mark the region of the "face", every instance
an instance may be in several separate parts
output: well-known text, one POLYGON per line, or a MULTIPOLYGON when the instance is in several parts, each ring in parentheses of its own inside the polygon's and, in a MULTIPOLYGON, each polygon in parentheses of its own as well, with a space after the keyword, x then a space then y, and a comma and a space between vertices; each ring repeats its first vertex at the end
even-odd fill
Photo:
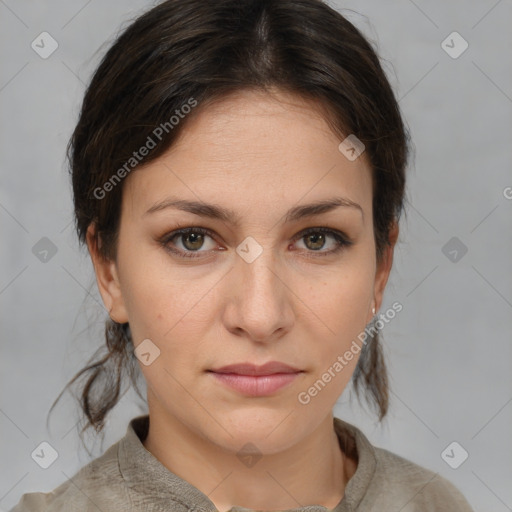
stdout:
POLYGON ((147 383, 150 413, 233 452, 249 441, 265 454, 291 447, 309 434, 328 416, 355 369, 358 353, 339 368, 340 360, 372 317, 372 307, 379 309, 392 258, 380 266, 376 263, 372 214, 372 185, 370 168, 364 154, 352 162, 338 149, 341 139, 330 130, 314 104, 280 92, 271 97, 261 92, 242 92, 204 109, 187 125, 177 142, 166 154, 125 178, 117 258, 116 262, 100 262, 92 250, 100 292, 114 320, 129 323, 136 348, 141 344, 148 364, 139 364, 147 383), (307 204, 338 200, 340 204, 317 212, 301 209, 307 204), (236 364, 251 364, 254 368, 221 369, 236 364), (202 210, 188 206, 186 202, 202 203, 202 210), (269 361, 282 364, 260 368, 269 361), (226 217, 210 216, 223 211, 226 217), (190 232, 176 233, 185 227, 190 232))

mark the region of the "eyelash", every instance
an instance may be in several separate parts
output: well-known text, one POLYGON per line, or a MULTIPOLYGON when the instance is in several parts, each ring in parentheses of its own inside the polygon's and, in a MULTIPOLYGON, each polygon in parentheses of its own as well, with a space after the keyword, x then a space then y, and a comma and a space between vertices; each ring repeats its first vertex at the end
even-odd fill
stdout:
MULTIPOLYGON (((313 255, 308 255, 307 257, 329 256, 339 252, 343 249, 353 245, 353 242, 341 232, 330 228, 320 227, 315 228, 313 227, 301 231, 293 240, 293 243, 312 233, 322 233, 330 235, 335 239, 337 245, 336 248, 329 251, 318 251, 308 250, 307 253, 313 253, 313 255)), ((189 251, 185 252, 174 249, 169 246, 169 242, 180 235, 185 235, 195 233, 209 236, 214 239, 213 234, 210 230, 199 227, 190 227, 176 230, 161 237, 159 243, 169 252, 183 259, 200 258, 202 252, 209 252, 207 251, 189 251)))

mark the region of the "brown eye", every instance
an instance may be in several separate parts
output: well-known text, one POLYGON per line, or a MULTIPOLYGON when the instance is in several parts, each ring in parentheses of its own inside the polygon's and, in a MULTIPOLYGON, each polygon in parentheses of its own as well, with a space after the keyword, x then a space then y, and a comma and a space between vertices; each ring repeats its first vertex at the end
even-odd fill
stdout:
POLYGON ((177 235, 181 237, 183 245, 186 249, 194 251, 200 249, 204 242, 204 234, 193 233, 177 235))
MULTIPOLYGON (((214 239, 210 230, 199 227, 193 227, 189 228, 183 228, 172 232, 162 238, 160 242, 167 251, 181 258, 198 258, 204 256, 210 252, 209 250, 203 250, 207 238, 214 239)), ((322 227, 317 228, 309 228, 304 230, 295 237, 294 241, 300 241, 304 243, 306 257, 328 256, 332 255, 353 244, 353 242, 342 232, 328 228, 322 227), (327 250, 322 250, 327 246, 328 248, 330 243, 331 248, 327 250)), ((211 248, 215 249, 215 243, 211 248)))
POLYGON ((314 250, 318 250, 322 248, 324 246, 325 242, 325 237, 323 233, 312 233, 314 234, 309 234, 304 237, 306 241, 306 245, 309 249, 314 250))
POLYGON ((204 228, 196 227, 198 228, 183 228, 175 231, 163 237, 160 242, 166 250, 180 257, 187 258, 197 258, 209 252, 208 250, 202 250, 205 243, 205 239, 208 238, 213 239, 210 231, 204 228))
POLYGON ((307 257, 324 256, 332 255, 353 244, 353 242, 345 235, 341 232, 328 228, 321 227, 317 228, 308 228, 297 235, 295 239, 297 241, 303 241, 306 250, 307 257), (326 245, 329 246, 329 238, 334 242, 330 243, 332 249, 326 250, 322 250, 326 245))

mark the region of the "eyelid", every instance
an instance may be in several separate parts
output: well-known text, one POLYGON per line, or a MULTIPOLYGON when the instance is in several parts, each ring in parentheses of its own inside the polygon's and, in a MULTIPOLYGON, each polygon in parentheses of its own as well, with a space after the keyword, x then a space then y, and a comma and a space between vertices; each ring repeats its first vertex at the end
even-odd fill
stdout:
MULTIPOLYGON (((343 249, 353 245, 353 240, 343 232, 338 229, 325 226, 312 226, 299 231, 291 240, 295 242, 300 239, 311 233, 326 233, 335 239, 337 246, 329 251, 324 251, 304 250, 309 255, 306 257, 328 256, 337 253, 343 249)), ((185 235, 191 233, 198 233, 209 236, 216 241, 216 235, 211 229, 198 226, 181 227, 179 224, 175 229, 163 235, 158 240, 165 250, 174 254, 183 259, 201 258, 200 254, 207 254, 213 251, 184 251, 169 248, 169 242, 180 235, 185 235)))
POLYGON ((310 233, 318 233, 316 232, 338 235, 342 240, 348 244, 352 244, 353 242, 350 237, 343 232, 338 229, 325 226, 318 226, 306 228, 302 230, 296 235, 295 235, 293 239, 294 241, 301 238, 310 233))
MULTIPOLYGON (((172 249, 169 246, 169 242, 175 238, 181 235, 185 235, 191 233, 199 233, 208 236, 214 240, 217 238, 213 235, 213 231, 207 228, 203 228, 198 226, 184 227, 179 227, 165 234, 158 239, 159 243, 168 251, 179 256, 185 254, 205 254, 211 251, 188 251, 184 252, 180 250, 172 249)), ((183 256, 183 258, 190 258, 194 256, 183 256)))

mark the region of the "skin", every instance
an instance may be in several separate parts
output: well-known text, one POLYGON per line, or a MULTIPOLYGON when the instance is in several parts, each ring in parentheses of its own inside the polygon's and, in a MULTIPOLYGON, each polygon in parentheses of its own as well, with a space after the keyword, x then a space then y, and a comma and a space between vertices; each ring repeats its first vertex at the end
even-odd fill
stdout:
POLYGON ((306 406, 298 402, 298 394, 308 389, 348 349, 379 308, 391 267, 398 226, 391 231, 390 245, 379 265, 376 260, 372 214, 372 187, 370 167, 364 153, 352 163, 337 149, 341 139, 330 130, 316 104, 277 90, 272 96, 258 91, 243 91, 206 107, 186 125, 176 144, 158 159, 129 174, 124 185, 117 261, 102 260, 92 239, 94 224, 90 224, 88 243, 102 300, 116 322, 129 322, 136 346, 149 338, 161 353, 149 366, 139 364, 146 380, 150 422, 149 434, 143 444, 163 465, 204 492, 221 512, 236 505, 259 510, 286 509, 315 504, 333 508, 343 498, 345 486, 357 467, 341 450, 334 432, 332 409, 351 377, 359 356, 355 356, 306 406), (223 385, 206 370, 240 362, 261 364, 274 359, 304 370, 291 384, 267 397, 248 397, 223 385), (213 203, 234 210, 241 220, 238 225, 170 208, 144 215, 150 207, 170 196, 213 203), (341 195, 359 204, 362 209, 345 207, 293 222, 282 222, 288 208, 341 195), (198 258, 181 258, 167 251, 158 239, 180 227, 205 227, 213 232, 201 240, 179 235, 168 244, 181 252, 201 252, 198 258), (309 227, 326 227, 341 231, 354 242, 337 253, 321 256, 337 246, 334 238, 327 233, 324 243, 295 236, 309 227), (235 249, 250 235, 264 250, 251 264, 240 257, 235 249), (251 468, 243 464, 236 454, 249 441, 263 457, 251 468))

